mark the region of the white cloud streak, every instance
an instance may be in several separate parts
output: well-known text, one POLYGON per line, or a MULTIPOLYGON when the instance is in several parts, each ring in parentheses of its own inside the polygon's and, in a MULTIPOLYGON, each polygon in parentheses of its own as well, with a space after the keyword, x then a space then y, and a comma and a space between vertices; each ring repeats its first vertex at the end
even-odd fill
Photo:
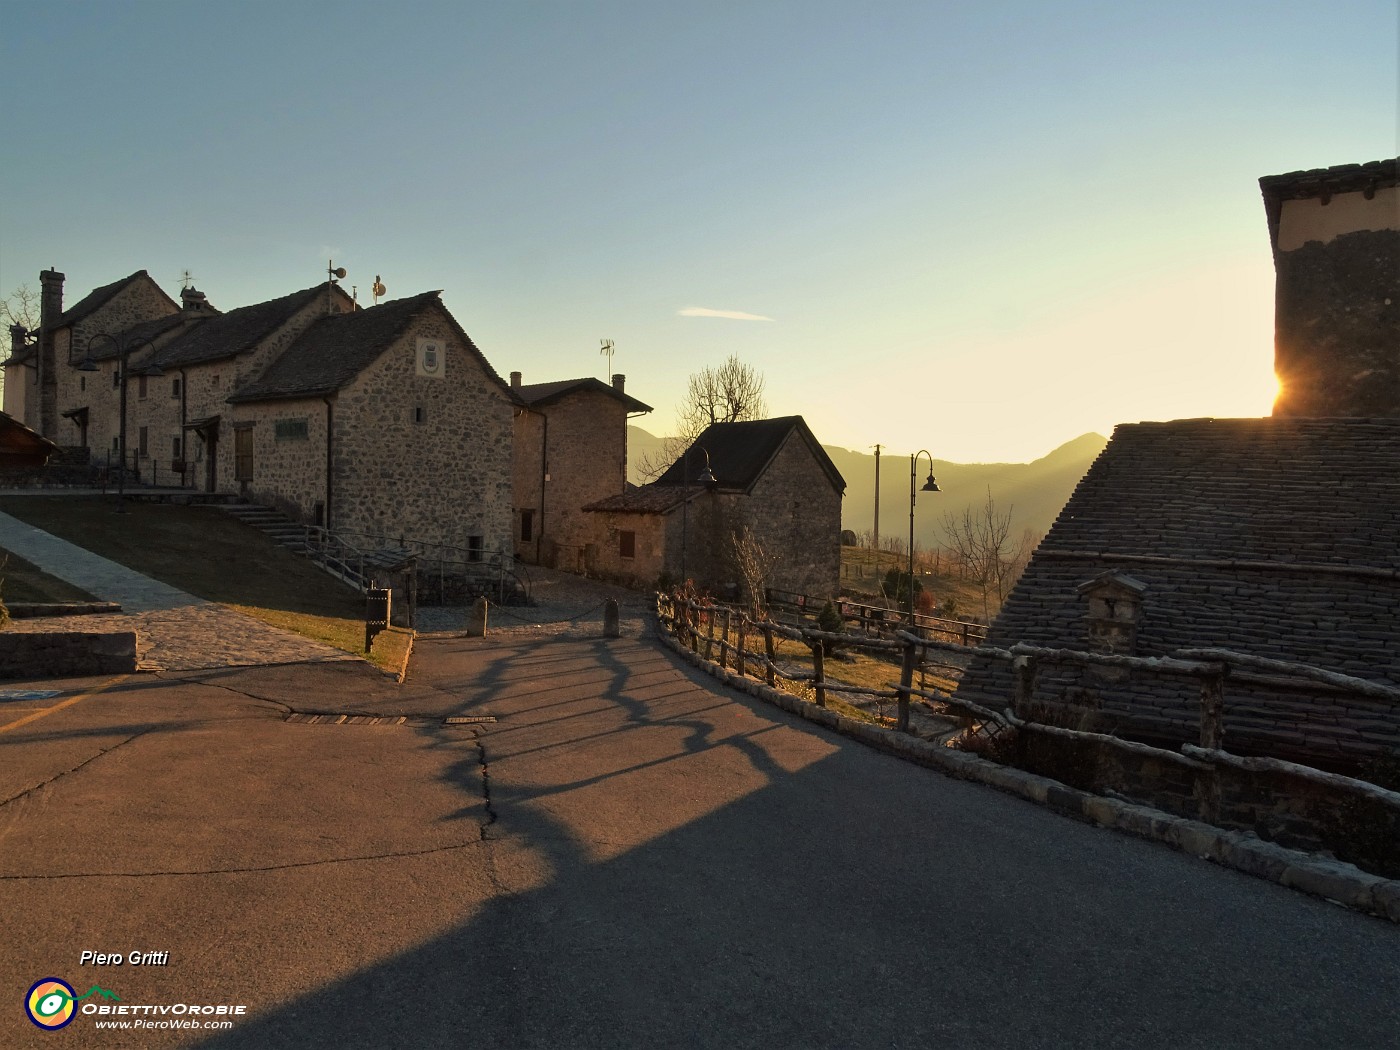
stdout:
POLYGON ((684 317, 707 317, 749 321, 773 321, 771 317, 738 311, 720 310, 692 306, 678 310, 678 315, 684 317))

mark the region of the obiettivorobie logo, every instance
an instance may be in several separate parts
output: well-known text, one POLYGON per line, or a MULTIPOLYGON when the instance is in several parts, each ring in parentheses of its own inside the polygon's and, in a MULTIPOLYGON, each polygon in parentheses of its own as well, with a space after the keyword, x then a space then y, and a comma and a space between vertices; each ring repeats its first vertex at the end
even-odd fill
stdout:
POLYGON ((34 983, 26 994, 25 1005, 27 1016, 38 1027, 48 1030, 55 1030, 67 1026, 77 1014, 76 1003, 95 995, 107 1000, 121 1002, 120 997, 114 992, 94 985, 81 995, 77 995, 73 987, 63 980, 53 977, 48 977, 34 983))

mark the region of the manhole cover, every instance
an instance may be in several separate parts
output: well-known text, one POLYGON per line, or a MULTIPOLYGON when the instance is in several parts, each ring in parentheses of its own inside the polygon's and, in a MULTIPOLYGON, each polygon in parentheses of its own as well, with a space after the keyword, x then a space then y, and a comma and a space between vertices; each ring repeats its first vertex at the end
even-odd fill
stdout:
POLYGON ((404 716, 378 716, 326 713, 307 714, 303 713, 295 713, 288 716, 284 721, 295 724, 330 725, 404 725, 408 719, 404 716))
POLYGON ((496 716, 451 716, 444 719, 444 724, 449 725, 492 724, 497 722, 496 716))

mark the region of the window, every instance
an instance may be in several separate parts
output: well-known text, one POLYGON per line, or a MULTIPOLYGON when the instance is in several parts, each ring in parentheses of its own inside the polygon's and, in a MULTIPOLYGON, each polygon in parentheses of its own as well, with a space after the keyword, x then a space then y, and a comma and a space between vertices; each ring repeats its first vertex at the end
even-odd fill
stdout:
POLYGON ((182 456, 182 438, 178 436, 172 439, 172 458, 175 460, 180 460, 182 456))
POLYGON ((246 482, 253 480, 253 432, 251 428, 241 428, 235 430, 235 481, 246 482))
POLYGON ((119 368, 115 368, 113 374, 113 389, 117 389, 121 384, 121 373, 119 368))
POLYGON ((147 398, 148 392, 148 376, 143 374, 138 377, 138 400, 143 400, 147 398))
POLYGON ((304 441, 309 439, 309 426, 307 418, 278 420, 274 422, 274 436, 276 441, 304 441))
POLYGON ((619 557, 625 559, 635 559, 635 531, 619 531, 618 535, 619 543, 619 557))
POLYGON ((177 377, 172 379, 171 394, 171 399, 178 399, 181 394, 181 379, 177 377))
POLYGON ((533 527, 534 509, 522 509, 520 512, 520 538, 522 542, 531 542, 534 538, 534 531, 533 527))
POLYGON ((483 553, 483 537, 478 535, 476 536, 469 536, 467 542, 467 562, 478 562, 482 561, 483 553))
POLYGON ((86 376, 80 376, 80 391, 85 391, 86 376))
POLYGON ((426 422, 426 409, 422 406, 415 406, 413 413, 413 419, 415 424, 421 424, 426 422))
POLYGON ((138 446, 139 454, 143 459, 149 456, 148 434, 148 427, 140 426, 138 433, 138 446))

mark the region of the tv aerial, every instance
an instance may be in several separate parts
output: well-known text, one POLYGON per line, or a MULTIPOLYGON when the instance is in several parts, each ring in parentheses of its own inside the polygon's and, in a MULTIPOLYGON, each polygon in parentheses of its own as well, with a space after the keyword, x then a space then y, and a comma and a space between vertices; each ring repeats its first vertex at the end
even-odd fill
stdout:
POLYGON ((612 359, 615 353, 614 346, 614 341, 610 339, 600 339, 601 346, 600 353, 608 358, 608 366, 606 378, 611 375, 612 369, 612 359))

